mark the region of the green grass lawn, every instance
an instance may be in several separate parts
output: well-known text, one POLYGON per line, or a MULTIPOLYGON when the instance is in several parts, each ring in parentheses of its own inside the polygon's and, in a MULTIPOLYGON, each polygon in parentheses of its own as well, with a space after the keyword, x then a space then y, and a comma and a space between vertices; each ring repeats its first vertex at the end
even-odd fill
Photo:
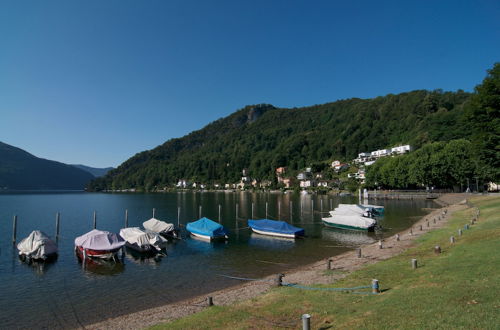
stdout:
POLYGON ((472 204, 481 210, 479 221, 458 237, 457 230, 469 222, 475 213, 474 208, 454 213, 445 227, 422 235, 417 241, 417 246, 396 257, 366 267, 327 287, 350 287, 370 284, 372 279, 378 279, 383 292, 377 295, 360 295, 350 293, 302 290, 288 287, 276 288, 256 298, 230 306, 214 306, 194 315, 168 323, 157 325, 153 329, 230 329, 301 328, 301 314, 311 313, 311 329, 364 328, 386 329, 401 328, 424 329, 442 328, 449 329, 500 329, 500 197, 479 197, 470 200, 472 204), (440 245, 443 251, 440 255, 434 255, 434 245, 440 245), (411 267, 411 258, 417 258, 419 266, 416 270, 411 267), (453 235, 457 241, 452 245, 449 238, 453 235))

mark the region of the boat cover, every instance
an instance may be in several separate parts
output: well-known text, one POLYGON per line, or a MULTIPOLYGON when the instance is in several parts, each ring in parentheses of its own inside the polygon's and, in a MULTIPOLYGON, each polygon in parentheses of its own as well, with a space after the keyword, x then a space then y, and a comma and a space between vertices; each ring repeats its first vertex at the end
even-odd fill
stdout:
POLYGON ((158 233, 166 233, 174 230, 174 226, 173 224, 164 222, 154 218, 151 218, 143 223, 143 227, 148 230, 158 233))
POLYGON ((125 240, 120 236, 115 233, 93 229, 93 230, 75 239, 75 245, 80 246, 84 248, 93 250, 100 251, 112 250, 120 248, 125 244, 125 240))
POLYGON ((225 236, 226 232, 223 226, 218 223, 211 220, 205 217, 193 222, 187 223, 186 229, 190 232, 197 234, 206 236, 215 237, 225 236))
POLYGON ((260 220, 248 220, 248 224, 251 228, 262 231, 293 235, 293 234, 298 235, 304 235, 304 229, 293 226, 283 221, 278 221, 266 219, 260 220))
POLYGON ((27 237, 20 241, 17 245, 18 250, 20 255, 25 255, 34 259, 46 259, 50 255, 58 253, 58 248, 55 242, 52 241, 46 234, 41 231, 35 230, 27 237))
POLYGON ((145 247, 149 245, 153 246, 155 249, 160 250, 166 245, 168 241, 157 233, 150 231, 144 231, 138 227, 131 227, 127 228, 120 229, 120 236, 124 239, 129 243, 133 245, 136 245, 140 247, 145 247))
POLYGON ((376 220, 369 218, 357 215, 334 215, 331 217, 321 219, 328 223, 351 227, 360 228, 366 229, 376 225, 376 220))

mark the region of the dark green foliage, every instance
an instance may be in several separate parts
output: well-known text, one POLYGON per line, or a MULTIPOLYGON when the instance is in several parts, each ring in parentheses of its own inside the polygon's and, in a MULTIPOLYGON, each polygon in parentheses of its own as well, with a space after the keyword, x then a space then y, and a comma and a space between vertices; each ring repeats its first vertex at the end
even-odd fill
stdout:
POLYGON ((467 178, 471 179, 477 175, 479 167, 477 159, 472 142, 463 139, 446 142, 438 142, 426 144, 421 148, 409 154, 392 157, 387 157, 379 159, 367 169, 367 186, 372 187, 395 188, 401 189, 423 187, 421 186, 444 188, 456 186, 466 183, 467 178))
POLYGON ((57 162, 38 158, 18 148, 0 142, 0 189, 25 190, 83 190, 88 182, 94 178, 92 174, 72 166, 57 162))
MULTIPOLYGON (((263 180, 273 180, 275 167, 288 166, 287 177, 309 166, 324 167, 332 159, 350 160, 356 157, 358 153, 401 144, 410 144, 417 149, 432 142, 465 139, 472 141, 475 163, 474 173, 480 173, 484 180, 498 176, 498 119, 498 64, 472 96, 462 91, 450 92, 421 90, 371 99, 351 99, 303 108, 281 109, 268 105, 248 106, 234 113, 184 137, 170 140, 155 149, 139 153, 105 176, 92 182, 90 188, 95 190, 136 188, 150 190, 169 186, 181 179, 206 183, 230 183, 239 181, 243 167, 249 170, 249 176, 263 180)), ((436 182, 437 169, 429 170, 421 169, 417 165, 449 167, 449 160, 432 157, 433 148, 444 148, 446 144, 431 145, 416 154, 422 156, 418 163, 409 162, 408 158, 398 158, 396 167, 390 160, 379 161, 374 168, 382 171, 376 175, 386 175, 387 186, 396 187, 412 186, 436 182), (388 174, 394 167, 398 171, 396 175, 388 174)), ((463 174, 462 169, 453 174, 445 173, 447 178, 438 185, 456 184, 463 174)))

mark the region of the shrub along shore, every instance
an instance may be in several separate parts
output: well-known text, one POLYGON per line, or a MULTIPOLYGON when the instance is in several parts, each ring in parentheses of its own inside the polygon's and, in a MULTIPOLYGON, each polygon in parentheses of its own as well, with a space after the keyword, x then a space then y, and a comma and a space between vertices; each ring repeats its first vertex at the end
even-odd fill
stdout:
MULTIPOLYGON (((500 197, 496 196, 470 198, 467 203, 459 203, 436 210, 424 217, 411 228, 384 240, 380 249, 379 243, 363 246, 361 259, 354 250, 332 258, 332 270, 327 270, 328 261, 324 260, 304 267, 285 276, 282 282, 302 285, 316 290, 285 286, 277 287, 271 282, 275 276, 267 278, 270 282, 251 282, 211 294, 215 306, 208 307, 203 296, 178 304, 168 305, 123 316, 92 325, 88 328, 142 328, 155 324, 154 329, 263 328, 302 328, 301 315, 307 313, 311 315, 311 328, 494 328, 500 321, 498 310, 500 305, 497 295, 500 290, 500 256, 497 251, 500 234, 500 197), (378 279, 381 293, 371 295, 371 288, 358 289, 356 293, 333 291, 327 288, 348 288, 371 285, 373 279, 378 279), (417 259, 417 268, 412 268, 412 259, 417 259), (441 253, 435 253, 436 245, 440 247, 441 253)), ((454 200, 442 197, 441 201, 453 203, 458 199, 455 195, 454 200)))

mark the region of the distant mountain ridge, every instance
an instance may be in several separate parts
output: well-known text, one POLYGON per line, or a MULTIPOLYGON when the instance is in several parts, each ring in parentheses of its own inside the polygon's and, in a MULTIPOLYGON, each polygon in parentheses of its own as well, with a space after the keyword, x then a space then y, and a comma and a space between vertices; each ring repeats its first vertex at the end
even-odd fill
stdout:
POLYGON ((93 175, 81 169, 55 161, 39 158, 19 148, 0 142, 0 189, 15 190, 84 190, 85 186, 95 177, 93 175))
POLYGON ((114 169, 113 167, 99 168, 90 167, 85 165, 77 164, 72 164, 70 165, 85 171, 91 174, 95 177, 101 177, 107 174, 109 171, 114 169))

